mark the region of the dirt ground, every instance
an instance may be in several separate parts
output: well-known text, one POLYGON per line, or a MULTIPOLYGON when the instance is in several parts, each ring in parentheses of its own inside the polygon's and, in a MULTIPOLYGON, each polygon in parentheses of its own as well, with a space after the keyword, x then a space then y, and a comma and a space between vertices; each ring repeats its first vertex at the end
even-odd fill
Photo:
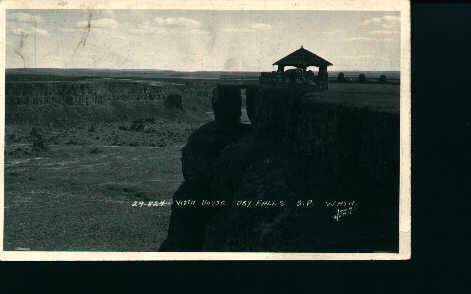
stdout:
POLYGON ((166 236, 170 211, 170 205, 152 206, 153 201, 170 199, 182 180, 180 160, 180 146, 154 147, 104 146, 67 146, 55 145, 42 155, 8 160, 5 166, 5 189, 7 193, 5 200, 5 222, 9 224, 6 228, 4 241, 6 250, 88 250, 111 251, 155 251, 166 236), (143 202, 145 206, 136 205, 143 202), (151 203, 151 207, 146 206, 151 203))
POLYGON ((21 124, 8 124, 6 128, 5 171, 5 214, 4 249, 11 250, 156 251, 166 236, 170 212, 170 200, 183 179, 181 171, 181 150, 191 132, 205 122, 191 122, 151 119, 131 122, 101 124, 84 123, 66 127, 36 126, 21 124), (32 128, 37 128, 46 148, 39 150, 33 148, 31 134, 32 128), (166 203, 156 202, 164 199, 166 203))

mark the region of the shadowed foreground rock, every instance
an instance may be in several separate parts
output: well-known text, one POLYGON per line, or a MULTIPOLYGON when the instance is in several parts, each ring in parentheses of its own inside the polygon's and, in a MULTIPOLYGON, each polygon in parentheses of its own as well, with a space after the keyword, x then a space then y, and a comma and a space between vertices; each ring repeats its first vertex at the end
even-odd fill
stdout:
MULTIPOLYGON (((214 170, 217 159, 220 155, 222 149, 247 133, 249 126, 239 124, 228 129, 221 126, 214 121, 205 125, 192 134, 183 150, 182 163, 184 182, 173 196, 173 201, 196 200, 208 200, 215 199, 211 193, 210 186, 213 176, 217 171, 214 170)), ((214 214, 214 209, 208 208, 179 207, 174 204, 172 208, 168 238, 161 247, 161 251, 196 251, 200 250, 204 239, 205 229, 210 216, 214 214)))
POLYGON ((318 102, 305 96, 302 89, 295 90, 284 88, 250 88, 247 92, 247 111, 252 123, 251 127, 239 124, 240 110, 239 95, 236 87, 220 86, 215 90, 213 99, 216 121, 201 127, 189 139, 183 151, 182 162, 185 181, 174 195, 174 200, 225 200, 229 203, 239 200, 264 201, 284 204, 271 207, 263 206, 250 208, 227 206, 219 208, 183 207, 173 206, 168 238, 161 246, 161 251, 256 251, 309 252, 353 252, 398 251, 399 138, 399 115, 318 102), (340 220, 333 219, 337 208, 326 208, 326 204, 336 200, 356 201, 354 213, 340 220), (300 200, 304 203, 311 200, 315 203, 308 208, 296 205, 300 200))

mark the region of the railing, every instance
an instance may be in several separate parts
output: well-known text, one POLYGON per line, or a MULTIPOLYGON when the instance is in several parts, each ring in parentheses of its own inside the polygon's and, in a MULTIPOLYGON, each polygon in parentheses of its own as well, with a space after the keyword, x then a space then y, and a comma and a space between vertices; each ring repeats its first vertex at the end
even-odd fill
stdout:
POLYGON ((315 89, 320 90, 327 89, 328 81, 319 79, 319 77, 314 75, 307 72, 302 72, 294 71, 292 72, 262 72, 260 76, 259 80, 261 84, 280 85, 291 85, 289 86, 297 85, 310 86, 315 89))

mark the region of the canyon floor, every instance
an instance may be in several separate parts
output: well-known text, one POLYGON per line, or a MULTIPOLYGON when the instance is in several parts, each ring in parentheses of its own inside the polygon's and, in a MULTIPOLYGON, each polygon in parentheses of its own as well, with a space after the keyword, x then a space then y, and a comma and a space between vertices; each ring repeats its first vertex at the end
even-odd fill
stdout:
MULTIPOLYGON (((180 157, 180 150, 184 143, 184 139, 167 140, 159 146, 136 146, 136 138, 132 137, 130 145, 91 144, 79 145, 72 139, 67 139, 67 144, 49 144, 47 150, 33 151, 28 144, 14 143, 7 145, 5 171, 5 222, 6 222, 4 243, 7 250, 48 250, 155 251, 166 236, 170 211, 170 206, 136 206, 136 202, 148 204, 158 200, 170 200, 174 192, 182 181, 180 157)), ((96 138, 89 135, 89 140, 96 138)))

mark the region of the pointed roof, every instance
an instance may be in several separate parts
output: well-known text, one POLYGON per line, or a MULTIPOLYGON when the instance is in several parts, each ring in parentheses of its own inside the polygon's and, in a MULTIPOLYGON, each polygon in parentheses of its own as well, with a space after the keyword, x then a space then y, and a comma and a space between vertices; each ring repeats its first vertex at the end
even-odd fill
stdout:
POLYGON ((301 48, 293 52, 281 59, 274 63, 273 65, 292 66, 316 66, 318 67, 324 65, 329 66, 333 64, 319 56, 305 49, 301 45, 301 48))

